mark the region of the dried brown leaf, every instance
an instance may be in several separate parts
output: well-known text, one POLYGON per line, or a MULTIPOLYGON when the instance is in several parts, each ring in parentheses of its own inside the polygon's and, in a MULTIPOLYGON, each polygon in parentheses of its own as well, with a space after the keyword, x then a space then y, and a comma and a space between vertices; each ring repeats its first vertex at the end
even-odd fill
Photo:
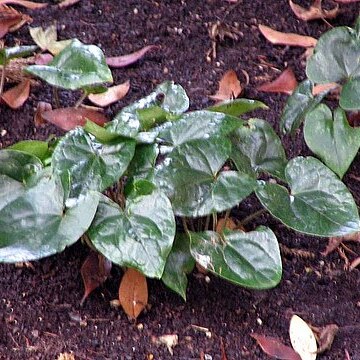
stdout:
POLYGON ((106 62, 108 66, 116 68, 125 67, 134 63, 142 58, 145 54, 151 50, 159 49, 161 47, 154 45, 148 45, 137 51, 130 54, 120 56, 112 57, 108 57, 106 58, 106 62))
POLYGON ((334 90, 339 88, 340 86, 339 84, 335 83, 328 83, 324 84, 318 84, 313 87, 312 94, 315 96, 323 92, 330 90, 334 90))
POLYGON ((42 117, 42 113, 44 113, 46 111, 51 111, 52 109, 52 108, 51 104, 46 102, 41 101, 39 102, 38 102, 36 110, 34 116, 34 122, 36 127, 38 127, 44 124, 45 122, 44 118, 42 117))
POLYGON ((219 88, 215 95, 208 96, 212 99, 216 101, 223 101, 232 99, 236 99, 242 92, 242 87, 235 71, 233 70, 228 70, 223 76, 220 81, 219 84, 219 88))
POLYGON ((341 243, 345 241, 349 241, 360 242, 360 232, 356 232, 349 235, 347 235, 339 237, 331 237, 328 239, 328 243, 326 248, 321 254, 324 256, 326 256, 336 249, 341 243))
POLYGON ((105 115, 97 111, 85 108, 61 108, 53 110, 42 112, 43 119, 57 126, 63 130, 68 131, 76 127, 85 125, 87 119, 101 126, 107 121, 105 115))
POLYGON ((249 335, 254 338, 263 351, 268 355, 274 357, 278 359, 287 360, 301 360, 300 356, 290 347, 285 345, 278 339, 273 337, 265 336, 258 334, 254 333, 249 335))
POLYGON ((12 8, 5 5, 0 5, 0 38, 1 38, 7 34, 13 26, 17 25, 22 20, 22 16, 23 14, 12 8))
POLYGON ((30 92, 30 80, 28 79, 24 79, 21 83, 3 93, 1 96, 1 98, 7 105, 13 109, 17 109, 22 106, 27 99, 28 99, 30 92))
POLYGON ((283 45, 295 46, 304 47, 315 47, 317 41, 315 38, 308 36, 300 35, 293 33, 284 33, 274 30, 267 26, 263 25, 259 25, 259 30, 267 40, 274 44, 283 45))
POLYGON ((52 61, 53 57, 51 54, 47 53, 42 53, 44 54, 36 54, 35 57, 35 64, 38 65, 46 65, 50 62, 52 61))
POLYGON ((14 4, 22 6, 32 10, 37 9, 43 8, 47 6, 49 4, 45 3, 38 3, 30 1, 24 0, 0 0, 0 5, 7 4, 14 4))
POLYGON ((288 95, 292 94, 292 93, 296 87, 297 87, 298 83, 295 77, 293 70, 289 67, 282 72, 279 77, 277 77, 274 81, 260 85, 260 86, 256 89, 260 91, 267 92, 284 93, 288 95))
POLYGON ((106 92, 98 94, 90 94, 88 97, 90 101, 96 105, 103 107, 107 106, 120 100, 127 94, 130 88, 130 81, 127 81, 119 85, 113 86, 108 88, 106 92))
POLYGON ((322 5, 321 4, 322 0, 314 0, 312 4, 308 10, 296 4, 291 0, 289 0, 290 7, 296 16, 300 19, 304 21, 319 19, 333 19, 338 15, 339 11, 339 6, 337 3, 334 8, 330 10, 326 10, 322 9, 322 5))
POLYGON ((110 273, 112 265, 111 261, 106 258, 102 255, 93 251, 88 255, 81 268, 81 273, 85 289, 83 297, 80 303, 82 305, 91 292, 104 283, 108 277, 110 273))
POLYGON ((317 353, 320 354, 328 350, 330 350, 334 339, 339 329, 339 327, 335 324, 328 324, 328 325, 321 327, 316 327, 312 326, 311 328, 313 331, 316 337, 318 344, 318 349, 317 353))
POLYGON ((230 218, 226 219, 226 225, 225 222, 225 218, 222 218, 218 220, 216 228, 216 232, 219 233, 223 232, 224 229, 233 230, 237 228, 237 226, 234 221, 230 218))
POLYGON ((122 278, 119 289, 119 300, 121 305, 123 309, 130 319, 136 319, 146 306, 148 302, 148 291, 146 279, 144 275, 138 271, 132 268, 128 268, 122 278))
POLYGON ((65 8, 73 5, 79 2, 81 0, 65 0, 61 1, 58 5, 59 8, 65 8))

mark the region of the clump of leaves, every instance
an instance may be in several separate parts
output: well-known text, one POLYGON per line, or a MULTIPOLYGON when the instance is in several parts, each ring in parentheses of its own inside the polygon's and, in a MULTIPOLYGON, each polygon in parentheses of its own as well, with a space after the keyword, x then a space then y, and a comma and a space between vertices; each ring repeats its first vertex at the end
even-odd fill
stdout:
MULTIPOLYGON (((0 188, 5 189, 0 196, 0 261, 7 262, 29 261, 60 252, 85 234, 89 245, 114 264, 133 269, 147 277, 162 279, 165 284, 185 299, 188 274, 197 263, 212 273, 236 284, 255 289, 263 289, 275 287, 281 279, 282 268, 278 242, 271 228, 262 226, 247 232, 236 227, 232 230, 226 227, 231 210, 254 192, 266 210, 286 225, 301 232, 321 236, 340 236, 359 230, 359 218, 356 205, 349 191, 334 173, 314 157, 298 157, 288 161, 280 140, 266 120, 256 118, 244 120, 241 115, 256 108, 266 108, 261 102, 244 99, 221 103, 208 109, 188 112, 189 100, 183 88, 170 82, 164 82, 148 96, 122 109, 113 120, 100 126, 90 122, 69 131, 50 146, 45 142, 25 142, 0 151, 0 188), (182 226, 176 226, 175 217, 182 219, 182 226), (261 180, 263 172, 267 174, 268 181, 261 180), (224 225, 217 226, 221 217, 224 225)), ((140 307, 132 307, 130 316, 136 317, 146 299, 142 285, 140 307)), ((141 290, 131 287, 133 295, 141 290)), ((122 299, 129 297, 120 291, 122 299)), ((100 263, 95 261, 95 267, 100 268, 100 263)), ((46 71, 53 73, 52 65, 46 71)))

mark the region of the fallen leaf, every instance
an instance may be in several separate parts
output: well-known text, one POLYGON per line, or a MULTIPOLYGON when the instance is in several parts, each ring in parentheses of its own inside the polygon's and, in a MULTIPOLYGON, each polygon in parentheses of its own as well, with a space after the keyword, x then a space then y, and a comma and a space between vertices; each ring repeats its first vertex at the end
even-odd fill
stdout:
POLYGON ((3 93, 1 96, 1 98, 7 105, 13 109, 17 109, 17 108, 21 107, 28 98, 30 93, 30 80, 28 79, 24 79, 21 83, 3 93))
POLYGON ((321 254, 324 256, 326 256, 336 249, 341 243, 345 241, 349 241, 360 242, 360 231, 348 235, 337 237, 331 237, 328 239, 328 243, 326 248, 321 254))
POLYGON ((43 119, 42 114, 46 111, 51 111, 52 109, 52 108, 51 104, 46 102, 41 101, 39 102, 38 102, 36 110, 34 116, 34 123, 37 128, 45 123, 44 117, 43 119))
POLYGON ((254 338, 265 353, 270 356, 274 357, 278 359, 287 360, 301 360, 301 357, 290 347, 285 345, 278 339, 273 337, 265 336, 258 334, 254 333, 249 335, 254 338))
POLYGON ((61 108, 49 111, 42 112, 42 118, 47 121, 57 126, 63 130, 68 131, 76 127, 85 125, 87 119, 101 126, 103 126, 105 122, 107 122, 106 116, 97 111, 84 108, 75 108, 72 107, 68 108, 61 108))
POLYGON ((159 49, 159 46, 153 45, 148 45, 137 51, 130 54, 120 56, 112 57, 108 57, 106 58, 106 62, 108 66, 116 68, 125 67, 134 63, 142 58, 145 54, 151 50, 159 49))
POLYGON ((225 222, 225 218, 222 218, 218 220, 216 228, 216 232, 219 233, 223 232, 224 229, 233 230, 237 228, 237 226, 234 221, 230 218, 226 219, 226 225, 225 222))
POLYGON ((82 305, 91 292, 104 283, 108 277, 110 273, 112 265, 111 261, 106 258, 102 255, 93 251, 88 255, 81 268, 81 273, 85 289, 84 294, 81 300, 80 305, 82 305))
POLYGON ((158 337, 154 337, 152 338, 152 342, 158 345, 165 345, 172 356, 173 354, 173 346, 174 348, 177 344, 178 346, 178 335, 174 334, 170 334, 172 335, 163 335, 158 337))
POLYGON ((293 315, 290 322, 290 327, 289 332, 291 343, 293 348, 300 356, 301 360, 316 360, 317 354, 317 348, 316 339, 314 334, 309 325, 302 319, 298 315, 293 315))
POLYGON ((130 81, 127 81, 119 85, 113 86, 108 88, 106 92, 98 94, 90 94, 88 97, 90 101, 96 105, 103 107, 107 106, 120 100, 127 94, 130 88, 130 81))
POLYGON ((31 28, 30 26, 29 31, 31 36, 35 43, 44 51, 48 49, 48 45, 53 42, 57 41, 57 30, 55 25, 52 25, 44 29, 41 27, 37 27, 31 28))
POLYGON ((74 354, 70 353, 60 353, 58 357, 57 356, 57 360, 75 360, 75 358, 74 354))
POLYGON ((353 270, 354 269, 358 266, 360 265, 360 257, 358 257, 352 261, 349 266, 349 270, 353 270))
POLYGON ((335 337, 339 329, 339 327, 335 324, 331 324, 321 327, 316 327, 312 326, 311 328, 315 334, 319 347, 317 353, 319 354, 331 349, 332 344, 335 337))
POLYGON ((73 5, 79 2, 81 0, 65 0, 61 1, 58 5, 59 8, 65 8, 73 5))
POLYGON ((242 88, 239 80, 235 71, 233 70, 228 70, 223 76, 220 81, 219 84, 219 88, 215 95, 208 96, 212 99, 216 101, 223 101, 232 99, 236 99, 241 93, 243 89, 242 88))
POLYGON ((220 344, 221 356, 221 360, 228 360, 226 353, 224 342, 222 337, 220 337, 220 344))
POLYGON ((267 92, 284 93, 288 95, 292 94, 292 93, 295 89, 297 87, 298 83, 295 77, 293 70, 289 67, 282 72, 279 77, 277 77, 274 81, 260 85, 257 89, 257 90, 267 92))
POLYGON ((312 92, 313 96, 315 96, 321 93, 326 91, 338 89, 340 86, 339 84, 335 83, 328 83, 324 84, 318 84, 314 86, 312 92))
POLYGON ((326 10, 322 9, 322 3, 321 5, 322 0, 314 0, 312 4, 308 10, 296 4, 291 0, 289 0, 290 7, 296 16, 300 19, 304 21, 319 19, 333 19, 338 15, 339 11, 339 7, 338 3, 334 8, 330 10, 326 10))
POLYGON ((22 6, 32 10, 37 9, 43 8, 47 6, 49 4, 45 3, 38 3, 30 1, 24 0, 0 0, 0 5, 5 4, 14 4, 22 6))
POLYGON ((148 302, 148 291, 146 279, 144 275, 138 271, 132 268, 128 268, 122 278, 119 289, 119 300, 123 309, 130 319, 136 319, 146 306, 148 302))
POLYGON ((284 45, 304 47, 315 47, 317 41, 315 38, 308 36, 300 35, 293 33, 284 33, 274 30, 267 26, 263 25, 259 25, 259 29, 265 38, 273 44, 284 45))
POLYGON ((48 53, 43 53, 45 54, 37 54, 35 55, 35 59, 34 63, 37 65, 46 65, 53 60, 53 56, 52 55, 48 53))
POLYGON ((0 5, 0 38, 1 38, 7 34, 13 26, 19 23, 22 19, 22 13, 21 13, 14 9, 5 5, 0 5))

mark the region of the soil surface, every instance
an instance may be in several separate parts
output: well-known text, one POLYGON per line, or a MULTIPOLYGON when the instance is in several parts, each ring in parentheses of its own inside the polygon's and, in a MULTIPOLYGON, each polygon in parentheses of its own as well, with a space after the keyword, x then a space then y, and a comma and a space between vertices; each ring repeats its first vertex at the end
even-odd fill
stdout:
MULTIPOLYGON (((195 271, 190 276, 186 303, 159 281, 149 280, 149 310, 140 316, 136 324, 131 323, 121 310, 110 307, 110 301, 116 298, 121 269, 113 268, 110 279, 90 296, 83 306, 79 305, 83 292, 80 268, 89 250, 79 242, 61 254, 34 262, 30 266, 0 265, 0 359, 57 359, 60 353, 72 353, 75 359, 181 359, 185 360, 268 359, 249 334, 254 332, 279 338, 289 346, 288 326, 291 316, 296 313, 309 323, 318 326, 336 323, 340 328, 330 350, 321 355, 317 359, 360 359, 360 270, 347 271, 341 253, 336 251, 326 257, 320 255, 327 245, 327 239, 298 235, 265 214, 258 222, 266 224, 275 232, 282 247, 283 279, 277 288, 265 291, 251 291, 232 285, 210 275, 205 276, 195 271), (178 334, 179 340, 172 357, 166 346, 155 344, 155 337, 166 334, 178 334), (208 334, 194 325, 209 329, 208 334)), ((33 11, 20 9, 33 17, 32 26, 49 26, 56 20, 60 39, 78 37, 82 42, 99 45, 108 56, 130 53, 148 44, 158 44, 162 49, 149 53, 134 66, 113 70, 115 83, 131 80, 131 90, 124 99, 106 110, 110 119, 125 105, 147 94, 158 84, 165 80, 172 80, 182 85, 188 93, 193 109, 203 108, 212 104, 208 96, 216 92, 218 82, 225 70, 234 69, 245 84, 244 70, 250 77, 243 96, 264 101, 271 109, 256 114, 272 123, 277 128, 286 95, 260 93, 255 89, 258 85, 277 76, 280 71, 291 65, 299 81, 304 78, 303 49, 270 45, 258 31, 258 24, 264 24, 281 31, 297 33, 317 37, 331 26, 323 21, 302 22, 295 17, 286 0, 240 0, 236 2, 213 0, 125 0, 83 1, 60 11, 53 1, 46 9, 33 11), (240 32, 239 41, 227 39, 217 44, 217 58, 209 63, 205 57, 211 46, 208 29, 218 21, 237 28, 240 32)), ((23 139, 45 139, 52 133, 60 133, 54 126, 35 128, 33 114, 38 101, 52 101, 52 90, 43 84, 32 88, 30 99, 17 112, 0 104, 0 148, 23 139)), ((359 13, 359 3, 341 4, 341 14, 330 25, 352 25, 359 13)), ((344 179, 360 205, 360 183, 355 177, 360 175, 360 159, 358 155, 344 179)), ((6 46, 33 44, 25 26, 4 38, 6 46)), ((283 138, 289 158, 309 153, 299 136, 294 140, 283 138)), ((252 197, 235 210, 238 217, 245 216, 259 208, 258 200, 252 197)), ((63 90, 60 94, 61 106, 72 106, 75 101, 75 96, 63 90)), ((351 259, 360 255, 360 246, 349 242, 347 246, 355 253, 344 252, 351 259)), ((312 1, 296 1, 307 7, 312 1)), ((325 6, 333 5, 324 1, 325 6)))

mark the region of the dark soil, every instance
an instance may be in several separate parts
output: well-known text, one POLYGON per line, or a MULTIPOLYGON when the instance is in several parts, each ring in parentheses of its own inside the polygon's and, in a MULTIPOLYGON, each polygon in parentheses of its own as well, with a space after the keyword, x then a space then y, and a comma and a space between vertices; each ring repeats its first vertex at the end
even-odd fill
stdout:
MULTIPOLYGON (((64 253, 32 263, 30 267, 17 267, 13 265, 0 265, 0 359, 56 359, 60 353, 73 353, 76 359, 230 359, 268 359, 249 335, 253 332, 277 337, 289 344, 288 327, 290 318, 294 312, 313 325, 322 326, 332 323, 338 324, 340 329, 330 350, 317 358, 322 359, 346 359, 345 351, 355 360, 360 359, 360 281, 359 270, 347 271, 343 259, 337 251, 324 258, 321 254, 328 240, 300 235, 286 228, 268 216, 263 216, 259 221, 270 226, 277 235, 281 245, 294 250, 300 249, 309 252, 302 256, 296 251, 283 251, 283 280, 277 288, 266 291, 250 291, 227 283, 211 276, 205 276, 195 271, 189 278, 188 299, 186 304, 159 281, 149 280, 149 301, 151 308, 139 318, 137 324, 130 323, 122 310, 110 308, 109 301, 116 298, 121 271, 118 267, 113 269, 111 278, 88 298, 83 307, 78 304, 84 291, 79 270, 88 252, 87 248, 79 243, 67 249, 64 253), (172 358, 166 347, 154 344, 153 338, 165 334, 178 334, 179 341, 172 358), (192 325, 209 328, 211 337, 200 331, 196 331, 192 325), (223 342, 226 355, 220 350, 223 342)), ((82 42, 99 45, 108 56, 130 53, 148 44, 160 44, 161 50, 152 52, 134 66, 112 71, 116 84, 131 79, 131 90, 127 97, 106 111, 110 119, 121 107, 147 94, 158 84, 167 79, 180 83, 187 91, 192 103, 192 108, 202 108, 212 104, 207 95, 215 93, 219 79, 226 70, 235 69, 244 84, 243 70, 249 74, 250 81, 243 96, 264 101, 271 109, 256 115, 266 118, 276 129, 286 97, 278 94, 270 95, 256 91, 256 85, 279 74, 273 68, 282 69, 291 65, 300 81, 304 78, 303 49, 271 45, 259 33, 257 24, 265 24, 281 31, 292 32, 318 37, 330 27, 323 21, 304 22, 295 18, 286 0, 241 0, 232 4, 224 0, 162 0, 84 1, 61 11, 54 5, 42 10, 27 11, 34 19, 32 26, 48 26, 56 20, 60 39, 78 37, 82 42), (218 44, 217 59, 209 63, 205 56, 211 45, 207 28, 217 21, 237 27, 243 34, 237 42, 228 39, 218 44), (261 58, 265 59, 272 67, 261 63, 261 58)), ((0 104, 0 148, 22 139, 45 139, 57 130, 50 126, 35 128, 33 120, 34 109, 39 101, 52 101, 51 90, 43 84, 32 88, 31 98, 16 112, 0 104)), ((359 12, 359 2, 341 6, 342 12, 331 25, 352 25, 359 12)), ((360 175, 360 160, 359 155, 344 179, 360 205, 360 185, 354 177, 360 175)), ((5 37, 6 46, 32 43, 27 27, 5 37)), ((295 141, 283 138, 289 157, 308 153, 299 136, 295 141)), ((260 205, 252 198, 235 211, 240 216, 251 213, 260 205)), ((66 92, 61 92, 62 106, 71 106, 76 98, 66 92)), ((360 246, 348 243, 349 247, 360 257, 360 246)), ((310 5, 310 1, 297 1, 304 6, 310 5)), ((351 259, 357 255, 345 252, 351 259)))

